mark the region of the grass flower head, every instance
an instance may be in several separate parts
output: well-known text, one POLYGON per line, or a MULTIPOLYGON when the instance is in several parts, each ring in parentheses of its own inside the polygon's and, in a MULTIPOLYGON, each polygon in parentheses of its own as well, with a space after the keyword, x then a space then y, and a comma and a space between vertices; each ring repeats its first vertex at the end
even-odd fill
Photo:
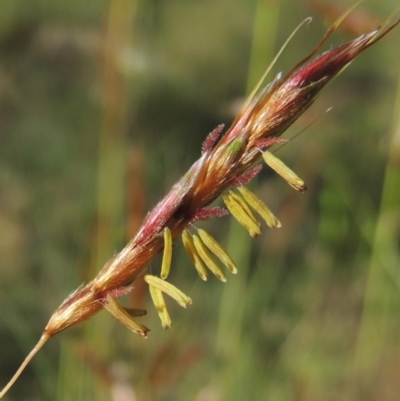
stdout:
POLYGON ((0 394, 0 398, 5 394, 29 361, 48 339, 60 332, 87 319, 102 309, 106 310, 118 321, 133 332, 145 338, 149 330, 135 319, 143 313, 123 308, 116 299, 132 291, 135 279, 144 274, 148 264, 158 253, 163 252, 163 260, 160 277, 145 274, 144 278, 150 289, 150 293, 164 329, 171 327, 171 320, 164 301, 164 293, 173 298, 183 307, 191 304, 191 298, 167 281, 171 265, 171 257, 174 240, 181 236, 184 245, 201 279, 207 280, 209 270, 221 281, 226 281, 225 269, 234 274, 237 270, 236 264, 216 240, 203 230, 198 229, 196 235, 189 232, 196 221, 232 214, 253 238, 261 233, 261 225, 257 216, 261 216, 269 227, 276 228, 281 225, 270 209, 253 193, 245 187, 261 170, 266 165, 283 177, 292 187, 301 192, 306 189, 304 181, 267 150, 274 145, 288 141, 280 137, 312 104, 321 90, 359 54, 382 38, 396 26, 397 22, 387 28, 383 26, 319 55, 320 49, 337 27, 338 23, 334 24, 311 54, 299 63, 285 76, 279 75, 268 85, 259 91, 259 84, 245 103, 230 128, 223 134, 223 125, 218 126, 208 136, 203 145, 200 157, 147 216, 137 234, 122 250, 109 261, 92 281, 74 291, 53 314, 43 332, 42 339, 26 359, 16 374, 0 394), (210 205, 222 195, 227 209, 210 205))

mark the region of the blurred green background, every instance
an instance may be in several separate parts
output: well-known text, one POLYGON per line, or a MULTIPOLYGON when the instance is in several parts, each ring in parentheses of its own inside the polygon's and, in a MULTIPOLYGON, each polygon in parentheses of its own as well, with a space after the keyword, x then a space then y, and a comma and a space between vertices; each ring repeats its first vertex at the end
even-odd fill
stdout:
MULTIPOLYGON (((200 223, 230 251, 240 270, 223 285, 211 276, 206 284, 199 279, 178 239, 170 280, 194 299, 188 311, 168 302, 174 328, 164 332, 144 286, 139 283, 125 303, 149 310, 143 322, 151 328, 147 341, 133 335, 104 313, 53 338, 32 362, 5 398, 9 400, 90 400, 140 401, 161 400, 227 401, 246 400, 291 401, 399 400, 400 380, 400 97, 397 93, 400 81, 399 28, 359 58, 321 94, 315 105, 287 132, 287 138, 307 129, 277 154, 306 181, 309 191, 299 195, 266 169, 251 187, 269 205, 284 225, 276 232, 264 227, 262 236, 254 241, 231 217, 200 223)), ((314 23, 298 32, 274 68, 270 80, 278 71, 287 71, 312 50, 332 22, 349 6, 345 1, 233 0, 120 0, 98 1, 13 0, 0 3, 0 387, 6 383, 38 339, 52 312, 73 289, 92 278, 105 262, 133 236, 145 215, 199 155, 201 144, 207 133, 220 123, 229 124, 249 91, 295 26, 310 14, 314 23)), ((397 0, 368 0, 355 10, 326 46, 339 44, 375 27, 398 6, 397 0)), ((157 275, 160 260, 154 260, 149 269, 157 275)))

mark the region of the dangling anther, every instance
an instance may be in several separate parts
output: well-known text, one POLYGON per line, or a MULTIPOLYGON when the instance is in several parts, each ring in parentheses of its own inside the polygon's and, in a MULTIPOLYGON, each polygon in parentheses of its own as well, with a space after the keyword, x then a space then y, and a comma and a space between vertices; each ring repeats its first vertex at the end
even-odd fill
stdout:
POLYGON ((199 237, 195 235, 193 235, 193 242, 196 249, 201 258, 209 269, 217 278, 223 282, 226 282, 226 277, 218 265, 212 257, 208 251, 206 247, 199 237))
POLYGON ((120 323, 131 331, 141 336, 142 337, 147 338, 147 332, 150 330, 145 326, 136 321, 115 299, 108 295, 106 299, 105 299, 103 303, 103 307, 120 323))
POLYGON ((225 203, 228 209, 233 216, 249 233, 253 238, 261 234, 260 225, 252 212, 248 213, 248 210, 244 206, 245 202, 243 198, 242 198, 230 191, 229 193, 223 196, 224 203, 225 203))
POLYGON ((171 327, 171 319, 167 310, 165 301, 163 295, 162 291, 155 287, 151 285, 149 285, 149 289, 151 297, 161 321, 162 325, 164 329, 167 329, 171 327))
POLYGON ((144 275, 144 279, 149 285, 157 288, 171 297, 176 300, 179 305, 186 308, 186 306, 191 304, 192 302, 191 298, 189 297, 173 285, 155 276, 149 275, 144 275))
POLYGON ((284 179, 295 189, 303 193, 307 188, 303 180, 287 166, 279 159, 270 152, 266 151, 261 154, 266 164, 284 179))
POLYGON ((198 229, 199 236, 208 249, 215 254, 228 269, 231 273, 235 274, 237 273, 237 269, 236 265, 230 256, 214 238, 203 229, 198 229))
POLYGON ((272 228, 277 228, 281 227, 281 223, 263 201, 259 198, 251 191, 245 187, 241 186, 238 189, 246 201, 265 221, 268 226, 272 228))
POLYGON ((202 260, 201 259, 194 245, 193 240, 191 235, 187 229, 185 229, 182 233, 182 241, 185 248, 200 277, 202 280, 206 281, 207 279, 207 271, 202 260))
POLYGON ((164 232, 164 246, 163 257, 162 261, 161 274, 160 275, 162 279, 166 279, 168 276, 170 271, 172 255, 172 237, 170 229, 167 227, 165 227, 164 232))

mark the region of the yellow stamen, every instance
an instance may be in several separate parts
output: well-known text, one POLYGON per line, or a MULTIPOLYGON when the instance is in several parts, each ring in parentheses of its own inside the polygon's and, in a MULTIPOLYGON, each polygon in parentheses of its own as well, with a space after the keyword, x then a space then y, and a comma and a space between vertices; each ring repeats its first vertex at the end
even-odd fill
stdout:
POLYGON ((147 332, 150 330, 145 326, 136 321, 115 299, 108 295, 107 300, 104 304, 104 308, 119 322, 131 331, 138 334, 142 337, 147 338, 147 332))
POLYGON ((195 235, 193 235, 193 239, 194 245, 200 256, 206 265, 215 276, 220 280, 224 282, 226 282, 226 277, 208 251, 201 239, 195 235))
POLYGON ((164 329, 167 329, 171 327, 171 319, 167 310, 165 302, 162 291, 156 287, 149 285, 150 294, 153 302, 155 306, 161 321, 162 325, 164 329))
POLYGON ((279 159, 270 152, 267 151, 262 153, 262 156, 267 165, 287 181, 289 185, 290 185, 298 191, 303 192, 307 189, 305 184, 303 180, 296 175, 298 174, 295 173, 279 159))
POLYGON ((251 218, 247 212, 244 208, 242 204, 229 193, 229 194, 223 196, 223 199, 227 207, 230 212, 236 219, 249 233, 253 238, 261 234, 259 223, 255 221, 255 217, 251 218))
POLYGON ((166 279, 168 276, 170 271, 172 255, 172 237, 170 229, 167 227, 165 227, 164 232, 164 246, 163 257, 162 261, 161 274, 160 275, 162 279, 166 279))
POLYGON ((242 207, 245 211, 247 215, 251 218, 251 220, 259 226, 260 224, 256 217, 252 211, 244 198, 238 194, 232 191, 229 191, 229 195, 231 195, 242 207))
POLYGON ((237 273, 237 269, 236 265, 230 256, 214 238, 204 230, 198 229, 199 236, 203 242, 221 261, 229 270, 231 273, 235 274, 237 273))
POLYGON ((150 285, 155 287, 164 292, 177 301, 178 304, 186 308, 186 306, 192 303, 191 297, 189 297, 173 285, 155 276, 149 275, 145 275, 144 280, 150 285))
POLYGON ((281 227, 281 223, 263 201, 259 198, 251 191, 244 187, 238 187, 239 190, 244 198, 247 202, 265 221, 268 226, 272 228, 277 228, 281 227))
POLYGON ((185 229, 182 233, 182 238, 183 244, 185 248, 201 279, 205 281, 207 280, 207 271, 193 243, 193 241, 191 235, 188 230, 185 229))

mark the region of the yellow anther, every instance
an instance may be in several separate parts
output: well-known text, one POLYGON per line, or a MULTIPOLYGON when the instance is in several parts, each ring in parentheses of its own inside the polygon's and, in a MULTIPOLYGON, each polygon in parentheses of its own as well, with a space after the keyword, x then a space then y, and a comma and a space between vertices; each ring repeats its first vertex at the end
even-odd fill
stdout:
POLYGON ((227 207, 230 212, 236 219, 249 233, 253 238, 261 234, 260 227, 259 223, 250 217, 240 202, 236 199, 230 194, 228 194, 223 196, 223 200, 227 207))
POLYGON ((205 281, 207 280, 207 271, 193 243, 192 237, 188 230, 185 229, 182 233, 182 238, 183 244, 185 248, 201 279, 205 281))
POLYGON ((164 246, 163 257, 162 261, 161 274, 160 275, 162 279, 166 279, 168 276, 170 271, 172 255, 172 237, 170 229, 167 227, 165 227, 164 232, 164 246))
POLYGON ((220 280, 224 282, 226 282, 226 277, 218 265, 212 257, 208 251, 206 247, 199 237, 195 235, 193 235, 193 242, 196 249, 201 258, 212 273, 220 280))
POLYGON ((191 297, 189 297, 173 285, 155 276, 151 275, 145 275, 144 280, 150 285, 157 288, 171 297, 176 300, 178 304, 184 307, 192 303, 191 297))
POLYGON ((281 227, 281 223, 263 201, 259 198, 252 192, 243 186, 238 188, 244 198, 247 202, 265 221, 268 226, 272 228, 277 228, 281 227))
POLYGON ((237 269, 236 265, 230 256, 214 238, 204 230, 198 228, 198 232, 201 239, 211 252, 213 252, 229 270, 231 273, 235 274, 237 273, 237 269))
POLYGON ((238 194, 230 190, 229 193, 229 195, 231 195, 233 199, 239 203, 246 213, 251 219, 251 220, 259 226, 260 224, 256 217, 250 208, 248 204, 244 198, 238 194))
POLYGON ((270 152, 267 151, 262 153, 262 156, 267 165, 270 167, 289 183, 292 187, 301 192, 303 192, 307 189, 305 184, 303 180, 279 159, 270 152))
POLYGON ((152 300, 155 306, 161 321, 162 325, 164 329, 167 329, 171 327, 171 319, 167 310, 165 301, 163 295, 162 291, 156 287, 149 285, 149 289, 152 300))
POLYGON ((103 306, 115 319, 131 331, 145 338, 147 337, 146 333, 150 330, 145 326, 136 321, 115 299, 108 295, 106 301, 103 306))

